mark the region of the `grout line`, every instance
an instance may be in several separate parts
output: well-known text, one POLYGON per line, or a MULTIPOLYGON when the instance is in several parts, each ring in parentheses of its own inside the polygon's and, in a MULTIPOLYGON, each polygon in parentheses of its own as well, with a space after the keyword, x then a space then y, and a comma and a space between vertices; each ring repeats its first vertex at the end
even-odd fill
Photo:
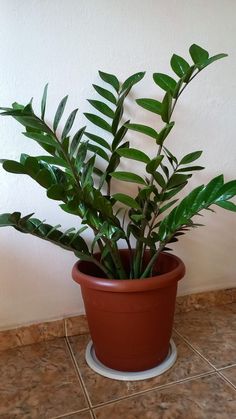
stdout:
POLYGON ((177 331, 177 329, 173 329, 176 334, 182 339, 183 339, 186 344, 191 347, 192 350, 196 353, 203 359, 213 368, 215 372, 219 370, 197 349, 196 348, 196 347, 191 344, 189 340, 185 338, 182 334, 177 331))
POLYGON ((187 377, 183 379, 176 381, 168 383, 144 390, 141 390, 127 396, 123 396, 109 401, 100 403, 93 406, 93 409, 95 409, 108 405, 115 403, 138 396, 154 391, 158 390, 157 391, 177 385, 200 378, 213 375, 216 373, 213 371, 209 371, 211 372, 202 373, 191 377, 187 377))
POLYGON ((219 371, 217 371, 217 374, 226 382, 227 382, 228 385, 236 391, 236 386, 226 377, 219 371))
POLYGON ((69 415, 73 415, 79 413, 89 412, 91 411, 87 408, 80 410, 78 410, 66 413, 65 414, 50 418, 51 419, 62 419, 68 417, 69 415))
MULTIPOLYGON (((89 394, 82 378, 81 372, 80 371, 75 357, 71 346, 69 340, 67 336, 65 339, 67 344, 68 350, 70 354, 72 361, 78 377, 80 383, 85 395, 86 400, 90 409, 92 409, 92 404, 90 399, 89 394)), ((93 419, 96 419, 92 410, 90 412, 93 419)))
POLYGON ((232 363, 234 364, 228 365, 224 367, 219 368, 218 371, 221 372, 221 371, 229 368, 234 367, 236 366, 236 363, 232 363))
POLYGON ((185 343, 189 345, 193 351, 194 351, 211 366, 220 378, 221 378, 225 381, 231 386, 232 389, 232 386, 234 390, 236 390, 236 386, 227 378, 221 373, 221 371, 231 367, 232 366, 236 365, 236 364, 234 364, 230 366, 220 368, 216 368, 212 363, 193 346, 190 342, 175 329, 173 329, 177 335, 185 341, 185 343))

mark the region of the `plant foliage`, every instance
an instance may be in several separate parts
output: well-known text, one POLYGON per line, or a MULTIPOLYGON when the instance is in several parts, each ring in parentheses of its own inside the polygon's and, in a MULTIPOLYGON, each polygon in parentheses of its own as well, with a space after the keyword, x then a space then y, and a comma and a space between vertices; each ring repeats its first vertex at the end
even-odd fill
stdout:
POLYGON ((47 102, 48 84, 44 89, 41 104, 41 116, 36 115, 31 102, 25 106, 14 102, 11 107, 1 107, 1 115, 12 117, 24 127, 24 135, 30 140, 36 141, 44 153, 33 157, 22 153, 18 161, 6 159, 1 160, 4 169, 10 173, 28 175, 44 188, 48 198, 58 201, 61 210, 79 217, 82 227, 78 229, 71 228, 65 232, 61 231, 59 225, 52 226, 35 218, 30 214, 22 217, 18 212, 0 215, 0 226, 11 226, 23 233, 28 233, 53 243, 73 252, 78 258, 92 261, 99 266, 108 278, 144 278, 150 276, 154 265, 161 251, 169 249, 169 244, 176 241, 190 229, 202 225, 196 222, 194 217, 202 211, 217 205, 225 209, 236 212, 236 205, 230 201, 236 194, 236 180, 224 182, 223 175, 217 176, 207 184, 196 188, 179 202, 178 193, 184 188, 195 171, 205 169, 194 162, 200 158, 202 151, 195 151, 184 156, 179 161, 164 144, 174 125, 172 115, 179 97, 192 80, 206 67, 215 61, 224 58, 227 54, 220 54, 210 57, 208 51, 195 44, 190 47, 190 62, 175 53, 169 61, 174 74, 153 73, 154 84, 164 91, 163 99, 141 98, 136 100, 137 104, 163 121, 163 128, 158 132, 152 127, 140 123, 125 121, 124 115, 126 99, 134 85, 144 78, 144 71, 134 74, 121 83, 115 75, 99 71, 102 85, 93 85, 99 99, 88 100, 95 113, 91 112, 84 114, 90 123, 96 126, 95 133, 84 126, 71 135, 75 122, 78 108, 70 112, 63 127, 61 122, 66 110, 68 96, 64 97, 57 107, 52 125, 45 121, 47 102), (155 156, 149 156, 141 150, 131 147, 126 137, 129 130, 135 131, 151 138, 156 148, 155 156), (129 159, 134 162, 129 166, 135 168, 135 163, 142 165, 146 175, 142 177, 133 171, 122 171, 119 166, 121 159, 129 159), (120 243, 127 246, 130 252, 130 271, 126 272, 119 255, 120 243), (127 181, 137 184, 137 195, 132 197, 125 193, 127 181), (89 246, 82 236, 83 231, 88 228, 93 232, 93 241, 89 246), (145 250, 150 250, 150 260, 147 266, 142 263, 145 250), (119 181, 120 192, 113 193, 112 182, 119 181), (102 254, 99 260, 93 254, 98 251, 102 254))

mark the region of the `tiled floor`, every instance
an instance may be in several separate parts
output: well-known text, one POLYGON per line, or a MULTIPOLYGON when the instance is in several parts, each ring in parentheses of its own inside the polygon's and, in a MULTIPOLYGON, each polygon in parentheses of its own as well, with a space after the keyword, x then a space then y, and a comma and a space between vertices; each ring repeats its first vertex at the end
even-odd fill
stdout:
POLYGON ((166 373, 156 378, 137 382, 123 382, 110 380, 96 374, 89 369, 84 359, 85 348, 89 339, 89 335, 75 336, 68 339, 60 338, 51 341, 13 349, 0 353, 0 419, 24 418, 31 419, 63 418, 70 419, 205 419, 236 419, 236 303, 203 310, 176 315, 175 330, 173 337, 178 349, 178 359, 175 365, 166 373))

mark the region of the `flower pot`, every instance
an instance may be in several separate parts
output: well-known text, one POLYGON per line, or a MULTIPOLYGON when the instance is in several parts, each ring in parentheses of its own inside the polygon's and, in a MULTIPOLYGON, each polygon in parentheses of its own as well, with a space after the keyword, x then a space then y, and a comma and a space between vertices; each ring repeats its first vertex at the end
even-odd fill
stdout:
MULTIPOLYGON (((72 273, 73 279, 80 284, 90 331, 96 355, 99 361, 109 368, 120 371, 143 371, 159 365, 168 355, 170 338, 172 333, 177 287, 177 282, 185 275, 185 267, 182 261, 176 256, 166 253, 162 253, 159 258, 154 270, 154 276, 149 278, 129 280, 105 279, 97 267, 90 262, 80 261, 74 265, 72 273)), ((126 249, 119 252, 127 268, 129 263, 129 253, 126 249)), ((148 259, 148 253, 145 258, 148 259)))

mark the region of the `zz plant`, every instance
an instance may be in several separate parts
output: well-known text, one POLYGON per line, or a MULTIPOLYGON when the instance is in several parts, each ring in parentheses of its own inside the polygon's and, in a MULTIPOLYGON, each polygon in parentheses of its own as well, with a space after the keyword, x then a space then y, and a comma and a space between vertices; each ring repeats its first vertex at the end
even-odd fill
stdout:
POLYGON ((6 116, 10 115, 26 128, 24 134, 28 139, 36 141, 43 150, 44 154, 32 157, 26 154, 21 154, 19 162, 5 159, 1 160, 4 169, 9 172, 28 175, 46 189, 47 197, 59 201, 61 210, 79 217, 82 227, 77 229, 73 227, 64 232, 60 230, 60 225, 52 226, 30 215, 22 216, 19 212, 0 214, 0 226, 11 226, 23 233, 28 233, 51 242, 73 252, 78 258, 94 262, 108 278, 144 278, 152 275, 153 267, 161 251, 169 250, 169 244, 176 241, 190 229, 201 225, 192 219, 203 210, 212 210, 212 204, 236 212, 236 205, 229 200, 236 195, 236 180, 225 183, 222 175, 216 177, 207 184, 199 186, 179 202, 178 193, 186 186, 194 171, 204 169, 194 163, 201 155, 203 151, 194 151, 178 160, 165 145, 166 138, 175 125, 172 116, 179 97, 189 84, 202 70, 215 61, 224 58, 227 54, 220 54, 210 57, 206 50, 194 44, 190 47, 191 65, 183 57, 173 54, 170 63, 176 78, 160 73, 153 73, 154 82, 165 92, 162 102, 149 98, 136 99, 138 105, 161 118, 164 125, 159 133, 152 127, 123 120, 125 101, 133 86, 143 78, 145 73, 140 72, 131 76, 121 85, 115 75, 99 72, 100 77, 107 87, 92 85, 102 100, 88 100, 98 113, 84 113, 85 117, 105 133, 100 136, 91 132, 85 127, 80 128, 73 137, 69 135, 76 116, 77 108, 71 112, 62 130, 58 128, 66 106, 67 96, 62 99, 57 109, 52 126, 45 121, 45 116, 48 86, 45 87, 41 103, 41 116, 36 116, 31 102, 25 106, 14 102, 11 108, 1 107, 1 115, 6 116), (128 130, 136 131, 152 138, 156 148, 155 156, 151 157, 142 151, 131 147, 126 137, 128 130), (112 179, 122 181, 125 189, 125 181, 138 184, 136 196, 132 197, 122 192, 112 193, 112 179), (121 171, 119 167, 122 158, 141 162, 146 173, 143 177, 133 172, 121 171), (130 252, 130 270, 126 272, 119 254, 119 243, 128 248, 130 252), (92 230, 93 236, 92 244, 88 245, 81 234, 88 228, 92 230), (148 265, 143 263, 144 250, 150 250, 150 259, 148 265), (99 250, 101 256, 98 260, 93 254, 99 250), (101 160, 105 165, 101 170, 101 160))

